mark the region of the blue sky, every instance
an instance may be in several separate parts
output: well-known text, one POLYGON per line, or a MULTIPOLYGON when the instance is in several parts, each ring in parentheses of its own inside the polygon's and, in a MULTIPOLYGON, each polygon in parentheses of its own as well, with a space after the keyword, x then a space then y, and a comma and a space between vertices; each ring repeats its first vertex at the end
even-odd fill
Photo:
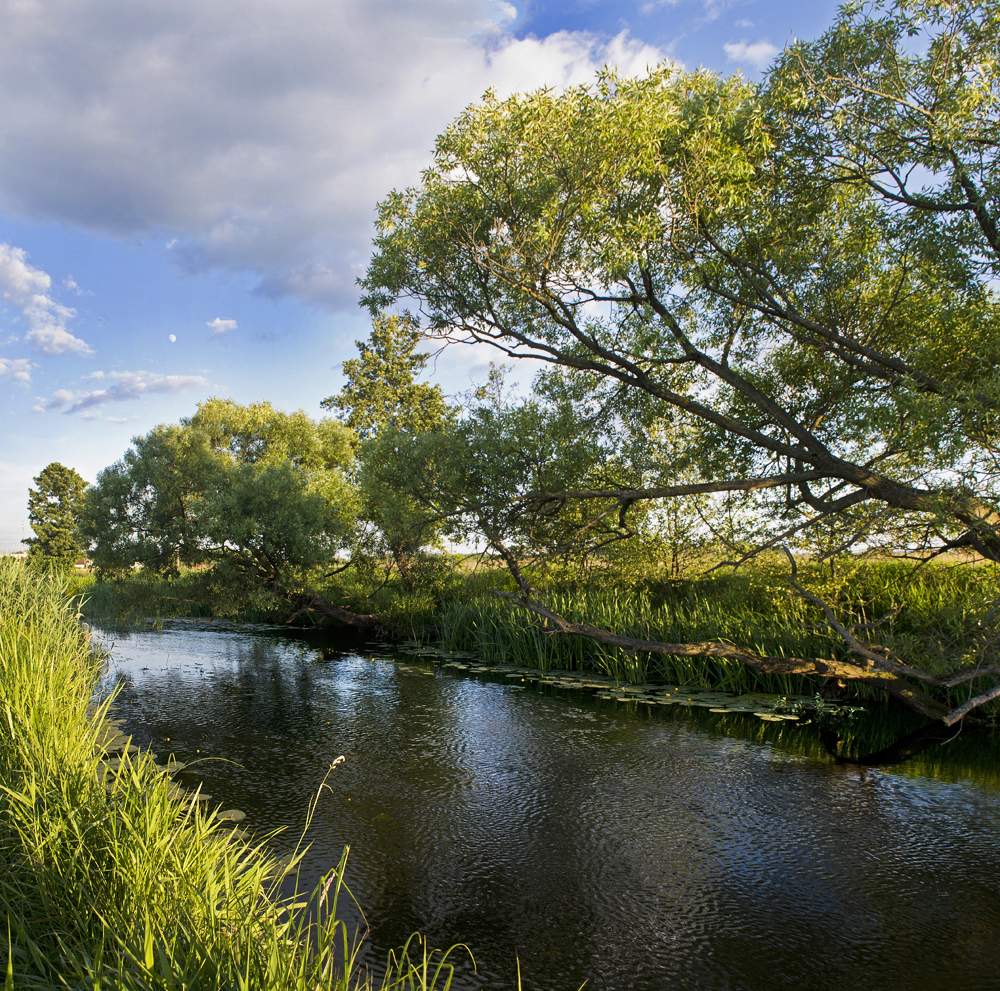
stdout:
MULTIPOLYGON (((605 62, 632 73, 663 59, 756 76, 786 40, 817 35, 836 13, 833 0, 628 0, 533 0, 521 4, 475 0, 131 0, 0 0, 0 417, 0 551, 14 549, 28 533, 25 504, 30 478, 52 459, 74 466, 89 480, 123 452, 132 436, 190 413, 199 400, 215 394, 319 414, 319 401, 339 387, 339 365, 368 330, 353 286, 367 259, 374 205, 389 189, 415 180, 442 125, 490 85, 502 92, 583 81, 605 62)), ((438 359, 435 375, 451 392, 465 389, 485 371, 485 355, 457 347, 438 359)))

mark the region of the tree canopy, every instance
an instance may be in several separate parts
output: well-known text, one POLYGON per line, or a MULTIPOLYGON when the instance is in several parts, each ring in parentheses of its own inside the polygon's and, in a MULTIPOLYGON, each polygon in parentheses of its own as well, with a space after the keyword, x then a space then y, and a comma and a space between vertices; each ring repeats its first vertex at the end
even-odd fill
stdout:
POLYGON ((672 425, 671 443, 684 436, 680 460, 699 469, 692 483, 653 475, 628 501, 701 490, 774 492, 779 531, 854 517, 870 534, 872 509, 886 526, 898 519, 946 547, 967 546, 992 559, 1000 557, 995 481, 1000 330, 992 280, 998 253, 990 232, 997 203, 996 4, 909 3, 846 8, 836 26, 816 43, 791 46, 763 84, 664 67, 636 80, 604 73, 594 85, 499 98, 490 94, 459 117, 438 139, 434 163, 417 187, 392 193, 380 206, 376 251, 363 285, 370 307, 404 305, 432 337, 489 343, 510 356, 534 358, 591 379, 597 391, 622 394, 672 425))
POLYGON ((340 392, 323 400, 323 407, 340 411, 344 423, 365 440, 387 428, 417 432, 437 427, 448 415, 446 402, 439 386, 416 381, 427 365, 429 356, 416 350, 423 337, 412 319, 393 315, 375 314, 369 340, 356 342, 359 355, 342 363, 346 382, 340 392))
POLYGON ((194 416, 177 426, 162 426, 135 440, 121 460, 102 472, 88 495, 85 529, 97 568, 107 571, 127 569, 137 563, 162 572, 175 572, 181 564, 220 562, 247 580, 283 590, 293 586, 306 568, 330 561, 351 545, 358 503, 346 472, 353 458, 354 439, 350 430, 333 420, 313 421, 302 413, 283 414, 264 402, 245 406, 218 399, 201 404, 194 416))

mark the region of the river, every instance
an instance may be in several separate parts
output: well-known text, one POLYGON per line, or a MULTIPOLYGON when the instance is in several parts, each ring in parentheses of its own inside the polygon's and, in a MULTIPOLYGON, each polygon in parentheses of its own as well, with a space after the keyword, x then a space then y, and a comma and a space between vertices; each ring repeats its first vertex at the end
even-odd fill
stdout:
POLYGON ((351 845, 347 880, 371 931, 365 956, 374 966, 416 929, 440 947, 465 941, 475 953, 478 974, 462 970, 461 988, 513 989, 518 959, 527 991, 614 991, 828 989, 1000 988, 1000 756, 994 743, 955 741, 927 758, 891 769, 864 769, 832 762, 805 729, 692 711, 604 702, 584 693, 527 687, 503 678, 477 677, 269 631, 178 626, 161 631, 97 631, 112 651, 105 685, 123 682, 114 710, 136 742, 195 765, 182 773, 185 785, 201 784, 216 803, 243 810, 254 833, 286 828, 273 844, 283 853, 294 847, 310 801, 334 758, 345 755, 319 801, 302 879, 311 884, 351 845))

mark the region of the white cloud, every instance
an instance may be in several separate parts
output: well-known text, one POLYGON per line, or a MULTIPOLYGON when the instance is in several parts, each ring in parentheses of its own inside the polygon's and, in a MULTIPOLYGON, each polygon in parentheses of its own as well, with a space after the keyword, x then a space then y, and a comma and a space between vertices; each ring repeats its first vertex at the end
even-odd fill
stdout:
POLYGON ((209 327, 213 336, 220 336, 230 332, 238 327, 237 319, 216 317, 205 323, 209 327))
POLYGON ((166 374, 139 370, 135 371, 97 371, 85 377, 89 381, 107 383, 97 388, 83 389, 58 389, 48 398, 40 398, 34 407, 36 412, 56 411, 67 414, 83 413, 108 403, 129 401, 154 393, 173 393, 196 387, 209 385, 207 379, 200 375, 166 374))
POLYGON ((502 93, 546 85, 561 86, 586 80, 605 62, 617 63, 624 72, 637 72, 663 59, 663 53, 623 33, 611 39, 577 31, 521 38, 510 35, 512 4, 490 0, 337 0, 211 0, 51 0, 7 4, 0 39, 0 89, 5 95, 0 119, 0 210, 71 223, 117 235, 149 235, 171 246, 171 256, 191 271, 218 268, 256 272, 262 292, 292 294, 337 305, 353 304, 358 293, 353 282, 367 261, 375 203, 393 187, 416 181, 443 126, 490 85, 502 93))
POLYGON ((93 292, 82 288, 71 273, 62 279, 62 284, 65 289, 78 296, 92 296, 93 292))
POLYGON ((17 359, 11 359, 0 357, 0 379, 5 378, 10 378, 14 381, 26 384, 31 382, 31 371, 34 366, 32 362, 28 359, 21 358, 17 359))
POLYGON ((28 329, 27 340, 40 350, 50 354, 72 352, 88 354, 93 352, 86 342, 72 334, 66 326, 75 315, 74 310, 59 303, 50 295, 52 280, 48 273, 30 264, 25 250, 7 243, 0 243, 0 297, 7 303, 18 310, 28 329))
POLYGON ((176 335, 174 334, 169 334, 168 336, 168 340, 171 344, 176 343, 177 339, 176 335))
POLYGON ((741 1, 739 0, 702 0, 703 17, 704 21, 713 22, 719 19, 723 13, 741 1))
POLYGON ((651 14, 658 10, 670 7, 677 7, 681 2, 681 0, 648 0, 641 5, 640 10, 641 13, 647 15, 651 14))
POLYGON ((780 51, 775 45, 765 40, 760 40, 752 43, 744 41, 724 43, 724 51, 728 58, 733 61, 748 64, 761 71, 766 68, 780 51))

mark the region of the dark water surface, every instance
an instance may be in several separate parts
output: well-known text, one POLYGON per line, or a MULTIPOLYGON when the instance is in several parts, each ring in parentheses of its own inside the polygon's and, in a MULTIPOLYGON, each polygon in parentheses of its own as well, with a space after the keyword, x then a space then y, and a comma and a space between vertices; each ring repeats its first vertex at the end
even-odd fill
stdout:
POLYGON ((866 770, 834 764, 799 728, 765 726, 741 715, 730 727, 705 714, 659 707, 654 711, 440 671, 429 673, 271 633, 180 628, 159 632, 101 634, 112 646, 111 675, 127 682, 115 709, 137 741, 184 761, 217 756, 186 776, 225 806, 244 809, 251 830, 289 827, 281 851, 293 847, 312 797, 334 757, 345 755, 318 807, 304 879, 311 884, 351 845, 348 880, 370 926, 373 962, 418 929, 442 946, 465 940, 475 951, 479 977, 464 979, 463 988, 512 989, 518 956, 528 991, 574 991, 586 979, 591 991, 694 989, 847 989, 1000 988, 1000 770, 995 751, 979 749, 979 766, 940 754, 903 770, 866 770))

